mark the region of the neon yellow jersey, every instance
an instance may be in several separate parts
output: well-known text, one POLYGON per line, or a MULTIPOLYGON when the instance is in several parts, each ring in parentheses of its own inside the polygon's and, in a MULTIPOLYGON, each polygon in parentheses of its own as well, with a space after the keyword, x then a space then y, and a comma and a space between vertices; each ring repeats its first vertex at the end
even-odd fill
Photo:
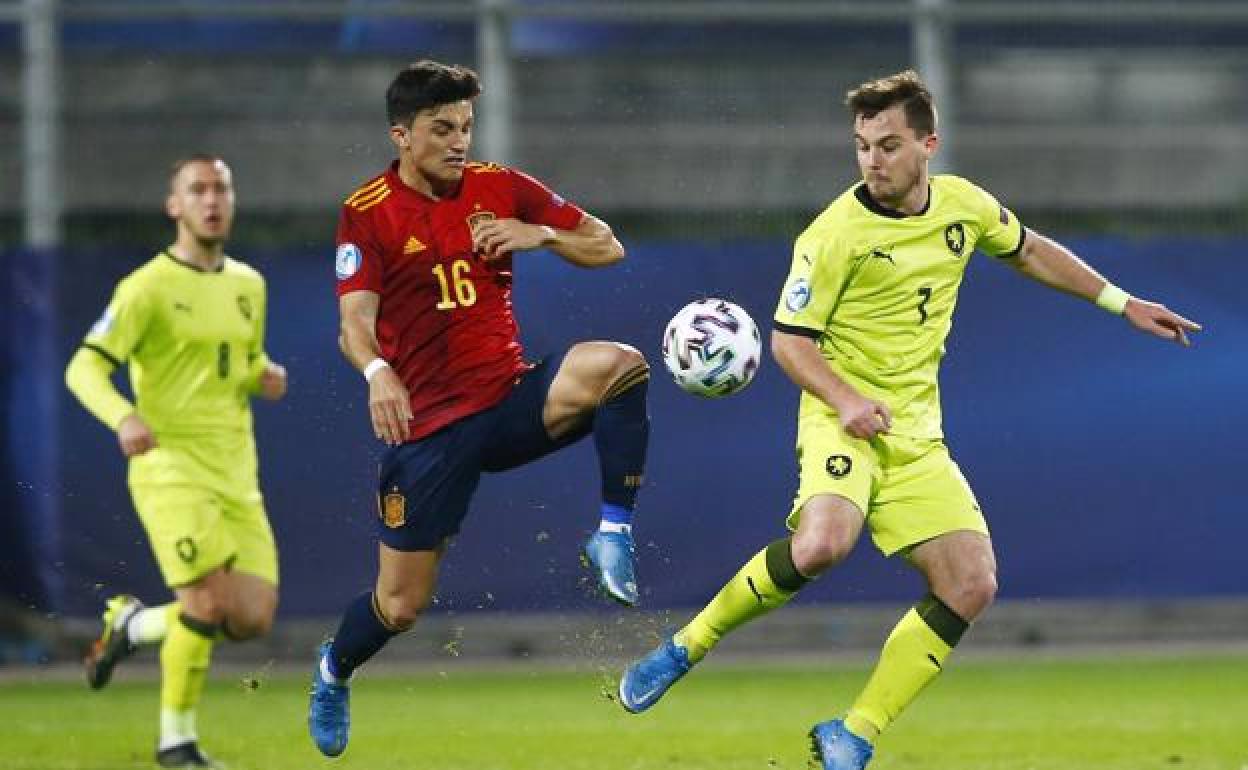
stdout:
MULTIPOLYGON (((927 210, 911 217, 884 208, 870 198, 864 183, 850 189, 829 205, 796 240, 791 268, 774 317, 776 329, 814 338, 834 371, 866 397, 886 403, 893 416, 893 434, 918 438, 942 438, 938 372, 959 289, 970 254, 977 247, 991 256, 1014 257, 1022 248, 1024 230, 1015 216, 986 192, 965 179, 950 175, 932 176, 927 210)), ((811 394, 803 392, 801 414, 830 408, 811 394)))
POLYGON ((263 348, 267 294, 263 277, 254 269, 226 256, 220 270, 207 273, 176 259, 164 251, 119 282, 108 308, 87 334, 83 345, 112 360, 117 366, 127 365, 138 413, 159 439, 225 437, 233 433, 251 437, 252 419, 249 400, 268 361, 263 348))

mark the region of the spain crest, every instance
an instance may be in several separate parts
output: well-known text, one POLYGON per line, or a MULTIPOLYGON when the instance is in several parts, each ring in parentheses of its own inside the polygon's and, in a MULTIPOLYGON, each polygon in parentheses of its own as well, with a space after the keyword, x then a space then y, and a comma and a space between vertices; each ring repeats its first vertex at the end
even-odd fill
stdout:
POLYGON ((384 525, 389 528, 397 528, 403 526, 406 521, 405 498, 396 488, 382 497, 381 504, 381 512, 384 525))
POLYGON ((477 210, 465 218, 471 233, 480 225, 486 222, 496 219, 495 213, 488 210, 477 210))

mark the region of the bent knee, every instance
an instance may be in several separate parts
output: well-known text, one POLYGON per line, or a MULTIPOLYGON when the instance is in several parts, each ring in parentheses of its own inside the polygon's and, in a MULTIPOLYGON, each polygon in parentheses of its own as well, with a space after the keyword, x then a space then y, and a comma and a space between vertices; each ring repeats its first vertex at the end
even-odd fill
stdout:
POLYGON ((578 344, 575 349, 577 368, 585 372, 590 378, 608 384, 629 373, 641 369, 648 369, 648 364, 643 354, 634 346, 612 341, 593 341, 578 344))
POLYGON ((415 596, 393 595, 386 597, 377 596, 377 608, 380 613, 380 621, 390 630, 396 632, 402 632, 411 628, 422 613, 431 604, 431 596, 415 596))
POLYGON ((793 561, 798 571, 805 577, 812 578, 844 560, 852 549, 853 541, 832 531, 825 531, 814 533, 798 533, 793 536, 791 550, 793 561))
POLYGON ((273 614, 236 618, 232 617, 227 619, 224 625, 224 634, 233 641, 247 641, 268 635, 272 629, 273 623, 273 614))
POLYGON ((982 571, 962 577, 953 588, 949 602, 951 607, 967 621, 971 621, 984 612, 995 600, 998 590, 998 584, 995 573, 990 571, 982 571))

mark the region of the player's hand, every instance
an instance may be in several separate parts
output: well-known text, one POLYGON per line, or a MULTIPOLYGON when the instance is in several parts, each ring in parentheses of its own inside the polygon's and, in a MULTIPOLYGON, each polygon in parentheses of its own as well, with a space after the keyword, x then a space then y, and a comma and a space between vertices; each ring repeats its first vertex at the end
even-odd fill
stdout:
POLYGON ((369 384, 369 404, 372 423, 375 435, 389 445, 397 445, 407 440, 409 436, 409 422, 413 417, 411 410, 409 393, 396 373, 389 366, 377 370, 369 384))
POLYGON ((535 249, 552 242, 557 236, 550 226, 530 224, 512 218, 488 220, 475 226, 472 231, 474 251, 487 261, 500 258, 511 252, 535 249))
POLYGON ((879 433, 886 433, 891 427, 891 413, 884 403, 872 400, 859 395, 855 395, 836 405, 841 424, 846 433, 855 438, 869 440, 879 433))
POLYGON ((288 381, 287 371, 282 365, 270 362, 262 372, 259 379, 258 388, 259 395, 266 400, 275 401, 281 399, 287 393, 288 381))
POLYGON ((1137 329, 1165 339, 1174 341, 1186 347, 1191 345, 1188 333, 1202 330, 1202 326, 1171 311, 1163 305, 1135 298, 1130 298, 1124 310, 1124 316, 1137 329))
POLYGON ((117 432, 119 444, 124 456, 130 458, 143 454, 158 445, 156 439, 148 426, 136 412, 124 417, 118 427, 117 432))

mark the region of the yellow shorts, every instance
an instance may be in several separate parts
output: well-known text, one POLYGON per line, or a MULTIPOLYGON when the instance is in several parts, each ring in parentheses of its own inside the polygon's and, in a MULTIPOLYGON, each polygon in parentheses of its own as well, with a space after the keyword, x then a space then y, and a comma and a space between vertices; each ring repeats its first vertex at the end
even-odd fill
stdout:
POLYGON ((214 469, 195 448, 169 446, 162 445, 130 461, 129 484, 134 504, 167 585, 174 587, 184 586, 223 566, 263 578, 277 585, 278 563, 275 542, 256 480, 254 454, 243 453, 229 470, 214 469))
POLYGON ((800 473, 799 489, 786 525, 796 531, 802 507, 815 495, 837 495, 852 501, 863 513, 876 546, 886 557, 942 534, 965 529, 988 534, 987 524, 973 492, 942 440, 910 438, 879 433, 871 442, 853 438, 844 432, 834 412, 804 414, 799 421, 797 451, 800 473))

